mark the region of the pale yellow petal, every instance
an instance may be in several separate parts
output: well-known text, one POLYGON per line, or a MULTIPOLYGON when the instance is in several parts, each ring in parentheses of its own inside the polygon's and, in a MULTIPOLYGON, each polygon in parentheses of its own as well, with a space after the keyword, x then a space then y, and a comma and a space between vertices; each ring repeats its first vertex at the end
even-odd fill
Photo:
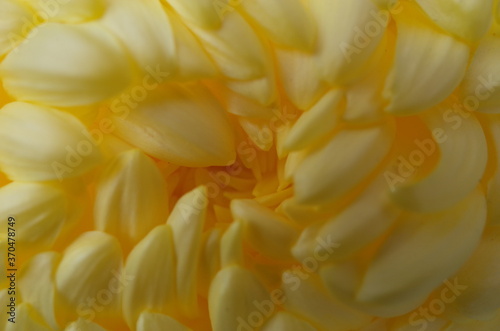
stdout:
POLYGON ((30 40, 20 45, 15 53, 10 53, 0 65, 0 73, 5 89, 19 100, 36 102, 49 105, 67 107, 93 104, 102 101, 115 95, 124 89, 131 81, 131 68, 124 49, 116 38, 104 28, 96 23, 87 23, 75 25, 48 23, 39 27, 29 36, 30 40))
POLYGON ((74 308, 78 308, 79 314, 90 311, 95 315, 95 311, 89 304, 87 300, 93 300, 103 301, 100 296, 105 290, 108 296, 105 296, 108 305, 101 304, 102 309, 109 310, 115 308, 119 300, 119 296, 122 277, 121 274, 122 254, 120 246, 116 238, 101 232, 93 231, 84 233, 73 242, 64 252, 63 257, 57 269, 55 276, 55 281, 57 289, 64 302, 74 308))
MULTIPOLYGON (((270 67, 270 57, 258 35, 238 12, 234 12, 226 16, 222 25, 219 29, 212 31, 208 31, 201 28, 191 27, 193 31, 199 38, 202 42, 206 50, 219 67, 223 74, 232 79, 244 80, 248 80, 260 78, 265 75, 270 67), (245 41, 243 44, 241 40, 245 41)), ((211 2, 213 0, 205 0, 211 2)))
POLYGON ((41 253, 30 259, 28 263, 24 265, 22 270, 19 274, 19 289, 21 294, 22 302, 29 303, 44 319, 47 324, 54 329, 58 329, 60 324, 56 321, 55 292, 55 288, 53 280, 54 273, 60 258, 59 254, 54 252, 41 253))
POLYGON ((296 150, 311 146, 313 144, 329 133, 336 125, 338 121, 338 110, 343 94, 341 90, 334 89, 325 94, 313 107, 306 112, 302 114, 292 127, 289 133, 284 147, 289 150, 296 150))
POLYGON ((285 218, 277 214, 252 200, 233 200, 231 203, 231 211, 234 218, 242 221, 245 226, 245 237, 253 248, 260 252, 264 255, 282 261, 291 260, 293 259, 290 251, 293 244, 298 237, 299 233, 299 229, 285 218))
POLYGON ((96 229, 110 233, 121 239, 124 244, 130 243, 135 244, 156 226, 164 223, 168 215, 168 198, 165 181, 161 173, 153 161, 139 150, 130 150, 120 154, 110 161, 97 184, 94 214, 96 229))
POLYGON ((476 111, 488 113, 500 113, 500 64, 498 60, 500 56, 500 38, 497 36, 487 36, 481 40, 477 49, 473 57, 463 82, 463 88, 462 102, 465 108, 470 111, 476 111))
POLYGON ((217 69, 208 55, 194 35, 176 15, 169 15, 173 30, 176 45, 178 66, 176 76, 180 80, 192 80, 217 76, 217 69))
POLYGON ((310 4, 312 12, 318 23, 318 49, 316 55, 320 71, 326 81, 332 84, 351 82, 359 77, 371 57, 375 52, 385 33, 386 27, 390 19, 388 11, 380 12, 371 0, 348 1, 338 0, 325 1, 321 0, 311 0, 310 4))
POLYGON ((471 41, 477 41, 487 32, 490 26, 492 19, 493 0, 418 0, 416 1, 431 19, 435 23, 444 29, 461 38, 471 41))
POLYGON ((474 253, 464 266, 460 270, 456 276, 467 288, 450 303, 450 308, 462 316, 472 319, 485 321, 494 317, 500 308, 500 299, 498 295, 500 288, 500 229, 497 227, 490 227, 486 232, 474 253))
POLYGON ((244 266, 243 236, 244 226, 243 222, 239 220, 234 220, 228 228, 224 233, 221 239, 220 248, 220 259, 222 268, 234 265, 244 266))
POLYGON ((179 15, 187 21, 195 24, 205 29, 214 29, 220 26, 224 17, 224 13, 229 10, 232 11, 234 10, 227 1, 219 0, 193 0, 189 1, 181 0, 163 0, 175 9, 179 15))
POLYGON ((347 192, 368 176, 383 159, 390 149, 394 134, 390 125, 384 124, 368 128, 343 130, 334 135, 326 145, 308 155, 299 165, 294 175, 298 202, 307 203, 323 203, 339 197, 347 192))
POLYGON ((273 331, 277 330, 298 331, 316 331, 318 330, 306 321, 298 318, 288 312, 280 311, 275 315, 262 327, 261 331, 273 331))
POLYGON ((67 219, 68 215, 68 201, 64 193, 60 188, 41 183, 18 182, 14 182, 0 188, 0 234, 3 238, 7 236, 8 220, 9 216, 14 216, 16 220, 15 227, 17 231, 16 237, 16 241, 25 248, 48 249, 58 236, 64 223, 67 219))
POLYGON ((147 310, 159 312, 167 312, 173 308, 175 297, 175 262, 174 258, 175 254, 171 229, 166 225, 162 225, 153 229, 140 243, 136 245, 127 258, 124 270, 125 274, 134 278, 130 284, 123 289, 122 306, 123 315, 129 326, 133 328, 143 310, 147 310))
POLYGON ((54 329, 48 327, 43 321, 37 312, 33 308, 30 304, 26 303, 20 303, 16 308, 16 316, 15 323, 6 322, 6 331, 18 331, 22 330, 37 331, 54 331, 54 329))
POLYGON ((302 276, 305 272, 300 273, 289 270, 284 272, 283 277, 284 303, 286 310, 294 313, 301 317, 310 321, 326 330, 333 331, 356 330, 366 324, 370 320, 369 316, 355 310, 345 305, 340 301, 329 294, 327 289, 321 284, 321 280, 315 275, 302 276))
POLYGON ((137 323, 136 331, 154 331, 158 330, 172 331, 192 331, 191 329, 183 325, 171 317, 162 314, 147 312, 143 312, 140 316, 137 323))
POLYGON ((251 80, 229 80, 226 82, 226 86, 233 91, 253 100, 263 105, 269 105, 276 99, 277 91, 275 77, 273 73, 267 72, 266 76, 251 80))
POLYGON ((394 63, 384 87, 384 97, 390 102, 385 110, 391 114, 406 115, 419 112, 436 105, 450 95, 463 79, 468 63, 470 50, 466 44, 423 23, 421 19, 412 17, 413 10, 410 5, 396 18, 396 22, 398 31, 394 63))
POLYGON ((117 127, 116 134, 126 141, 140 148, 147 153, 162 160, 185 166, 203 166, 228 165, 234 161, 235 153, 233 133, 226 115, 222 107, 206 88, 200 85, 185 86, 171 86, 153 93, 135 109, 129 114, 129 110, 124 106, 116 107, 112 105, 111 110, 115 112, 114 121, 117 127), (126 113, 120 115, 121 107, 125 109, 126 113))
POLYGON ((253 273, 239 266, 232 266, 221 269, 213 281, 210 290, 208 303, 211 323, 213 331, 225 331, 242 329, 248 324, 252 314, 257 314, 262 316, 262 322, 258 325, 251 325, 260 327, 270 315, 272 311, 266 316, 262 315, 255 303, 260 304, 265 301, 269 301, 270 304, 273 305, 266 290, 253 273))
POLYGON ((280 45, 303 50, 310 50, 315 40, 315 27, 311 16, 301 0, 257 0, 249 1, 241 0, 241 7, 265 30, 270 39, 280 45))
POLYGON ((159 70, 166 73, 161 77, 165 80, 173 76, 175 67, 176 49, 176 44, 174 39, 173 30, 169 18, 158 0, 108 0, 109 4, 105 14, 99 22, 101 23, 120 39, 137 62, 139 66, 143 71, 143 75, 150 74, 152 70, 159 70))
POLYGON ((335 247, 322 258, 326 261, 334 261, 348 258, 362 249, 375 240, 390 228, 401 213, 401 210, 391 201, 387 184, 384 178, 379 177, 356 199, 329 219, 321 226, 313 225, 317 228, 313 242, 306 231, 302 233, 304 237, 296 243, 296 247, 293 251, 295 256, 301 260, 316 253, 318 249, 318 242, 338 243, 335 247), (369 227, 370 231, 366 231, 369 227))
POLYGON ((14 0, 0 0, 0 56, 2 56, 16 48, 21 43, 26 42, 25 39, 32 29, 36 28, 36 23, 33 23, 34 13, 29 8, 18 1, 14 0))
POLYGON ((29 3, 36 12, 39 17, 51 22, 71 23, 72 24, 82 23, 88 21, 99 18, 105 10, 105 0, 59 0, 55 1, 39 0, 20 0, 29 3))
POLYGON ((85 127, 76 117, 58 110, 21 102, 13 102, 3 107, 0 112, 0 167, 12 180, 44 180, 63 179, 69 177, 79 176, 88 171, 99 163, 101 158, 99 150, 85 127))
POLYGON ((201 238, 206 216, 206 211, 208 203, 207 192, 205 187, 201 186, 182 196, 177 203, 168 219, 167 224, 171 227, 173 236, 177 265, 176 280, 178 304, 181 311, 188 316, 195 316, 198 314, 197 291, 197 279, 198 263, 201 252, 201 238))
POLYGON ((73 322, 66 327, 64 331, 107 331, 107 330, 97 324, 85 319, 81 318, 74 322, 73 322))
POLYGON ((418 149, 420 159, 425 160, 434 153, 440 152, 440 160, 432 172, 423 178, 401 178, 387 182, 391 187, 393 200, 405 208, 420 212, 430 212, 450 208, 468 195, 476 188, 484 173, 488 160, 488 149, 486 139, 480 123, 472 114, 454 112, 452 108, 448 107, 422 116, 431 133, 435 135, 435 139, 422 143, 428 146, 424 151, 418 149))
POLYGON ((274 143, 274 136, 275 132, 272 131, 269 125, 269 121, 256 119, 239 118, 239 123, 250 139, 260 150, 265 151, 269 151, 273 147, 274 143))
MULTIPOLYGON (((486 219, 486 202, 482 192, 476 191, 455 207, 449 210, 434 214, 416 214, 402 220, 388 239, 382 246, 371 261, 356 296, 357 301, 375 306, 379 311, 381 315, 390 316, 402 314, 418 307, 434 289, 440 285, 446 279, 453 276, 473 252, 480 240, 486 219)), ((466 280, 458 279, 461 283, 466 280)))
POLYGON ((315 57, 310 54, 292 50, 284 50, 278 49, 276 52, 282 83, 288 96, 295 106, 302 110, 306 110, 312 107, 320 99, 322 95, 328 91, 328 86, 321 76, 320 69, 315 57))

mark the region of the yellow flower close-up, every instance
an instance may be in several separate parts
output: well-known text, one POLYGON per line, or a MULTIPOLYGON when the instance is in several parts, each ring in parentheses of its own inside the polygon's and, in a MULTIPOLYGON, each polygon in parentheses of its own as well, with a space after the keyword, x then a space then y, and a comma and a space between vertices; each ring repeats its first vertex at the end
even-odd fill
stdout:
POLYGON ((0 0, 0 255, 0 331, 500 331, 500 0, 0 0))

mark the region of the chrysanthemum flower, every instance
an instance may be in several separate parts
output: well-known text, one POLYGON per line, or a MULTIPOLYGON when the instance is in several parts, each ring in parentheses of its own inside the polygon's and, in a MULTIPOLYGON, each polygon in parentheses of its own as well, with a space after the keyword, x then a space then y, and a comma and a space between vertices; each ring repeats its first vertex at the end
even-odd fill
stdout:
POLYGON ((0 331, 253 331, 497 331, 500 321, 500 1, 494 0, 0 0, 0 249, 5 262, 0 272, 0 331))

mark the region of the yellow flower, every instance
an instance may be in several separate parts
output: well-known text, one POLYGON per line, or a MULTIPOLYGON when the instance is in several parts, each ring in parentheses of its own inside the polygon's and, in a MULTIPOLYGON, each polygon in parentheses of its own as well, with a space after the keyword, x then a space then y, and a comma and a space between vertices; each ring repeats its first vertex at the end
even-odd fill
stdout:
POLYGON ((0 248, 4 263, 0 272, 0 331, 408 331, 494 331, 500 324, 500 0, 0 0, 0 248))

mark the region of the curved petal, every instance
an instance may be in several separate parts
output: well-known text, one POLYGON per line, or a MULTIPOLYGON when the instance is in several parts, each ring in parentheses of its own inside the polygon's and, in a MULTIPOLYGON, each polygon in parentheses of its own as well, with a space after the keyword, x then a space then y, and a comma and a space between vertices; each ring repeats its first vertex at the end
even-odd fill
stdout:
POLYGON ((7 91, 19 100, 36 102, 48 105, 66 107, 88 105, 100 102, 117 94, 128 86, 132 78, 131 68, 124 49, 116 38, 98 23, 88 23, 73 25, 47 23, 37 28, 29 37, 29 41, 20 45, 15 53, 9 53, 0 66, 0 76, 7 91))
POLYGON ((161 90, 157 90, 152 93, 131 112, 125 105, 119 106, 115 104, 111 106, 111 111, 117 114, 113 118, 116 125, 116 134, 127 142, 138 147, 147 153, 162 160, 185 166, 199 167, 231 164, 235 158, 235 153, 233 132, 224 109, 210 93, 201 85, 193 85, 189 86, 170 86, 161 90))
POLYGON ((394 64, 386 81, 383 94, 389 103, 385 110, 390 113, 398 115, 406 115, 419 112, 438 104, 451 94, 463 79, 468 63, 470 50, 466 44, 438 31, 423 23, 413 11, 410 3, 400 15, 396 16, 396 23, 398 31, 394 64))
POLYGON ((407 209, 420 212, 431 212, 449 208, 463 199, 476 188, 484 173, 488 160, 488 151, 486 139, 482 128, 478 120, 471 113, 454 113, 451 108, 444 108, 434 112, 423 115, 423 119, 439 144, 438 146, 431 140, 428 148, 425 153, 419 150, 422 160, 429 156, 439 147, 440 153, 440 161, 428 176, 420 179, 410 179, 403 181, 400 185, 395 185, 391 194, 395 202, 407 209))
POLYGON ((3 107, 0 112, 0 168, 10 179, 28 181, 53 180, 79 176, 96 166, 101 160, 101 153, 84 125, 73 115, 54 109, 21 102, 13 102, 3 107))

